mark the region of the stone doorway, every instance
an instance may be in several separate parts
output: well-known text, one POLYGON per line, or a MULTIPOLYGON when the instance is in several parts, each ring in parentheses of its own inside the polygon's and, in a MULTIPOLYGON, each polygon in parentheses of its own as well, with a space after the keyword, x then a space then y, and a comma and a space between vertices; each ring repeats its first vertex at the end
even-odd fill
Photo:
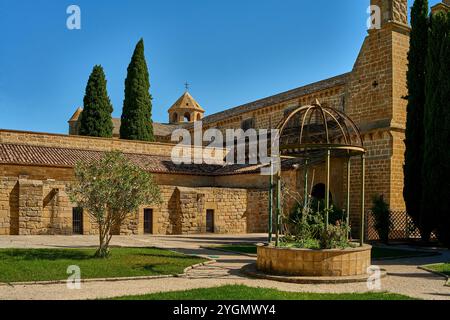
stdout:
POLYGON ((153 209, 144 209, 144 234, 153 234, 153 209))
POLYGON ((210 209, 208 209, 206 213, 206 232, 209 233, 214 233, 214 210, 210 209))

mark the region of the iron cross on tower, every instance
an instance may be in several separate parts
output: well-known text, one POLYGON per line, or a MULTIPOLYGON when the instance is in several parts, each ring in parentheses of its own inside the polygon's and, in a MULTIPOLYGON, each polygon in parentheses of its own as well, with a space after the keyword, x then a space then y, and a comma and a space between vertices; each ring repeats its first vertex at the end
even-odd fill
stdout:
POLYGON ((188 92, 190 85, 186 80, 185 85, 185 91, 188 92))

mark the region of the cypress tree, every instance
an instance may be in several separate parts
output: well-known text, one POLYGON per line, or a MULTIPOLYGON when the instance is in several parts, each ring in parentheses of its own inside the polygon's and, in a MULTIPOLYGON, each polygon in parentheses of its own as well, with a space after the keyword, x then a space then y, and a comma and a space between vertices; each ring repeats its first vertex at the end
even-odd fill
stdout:
POLYGON ((424 126, 423 119, 425 100, 425 70, 427 53, 428 33, 428 0, 416 0, 412 8, 411 17, 410 49, 408 55, 408 65, 407 78, 408 96, 405 148, 404 183, 403 194, 407 212, 421 231, 422 239, 426 241, 429 240, 429 231, 422 228, 420 224, 421 208, 421 199, 422 189, 422 179, 424 126))
POLYGON ((438 204, 439 207, 437 211, 438 217, 437 231, 439 240, 450 249, 450 11, 446 18, 446 22, 444 26, 445 30, 445 35, 442 41, 442 45, 440 53, 439 93, 439 98, 440 115, 435 121, 440 138, 437 142, 440 156, 439 169, 434 169, 440 173, 438 184, 439 186, 438 192, 440 200, 438 204))
POLYGON ((447 85, 442 83, 448 70, 442 70, 443 66, 441 62, 441 54, 443 50, 443 38, 445 40, 447 24, 447 15, 442 12, 439 12, 431 16, 430 25, 428 51, 426 66, 426 100, 424 114, 424 153, 422 174, 423 180, 422 203, 422 214, 420 224, 429 233, 439 225, 438 219, 447 213, 442 211, 445 206, 444 203, 449 202, 449 195, 444 186, 449 182, 444 180, 443 171, 445 167, 444 163, 449 161, 447 148, 449 140, 443 141, 445 128, 449 124, 445 122, 444 116, 445 112, 445 104, 442 100, 443 87, 447 85))
POLYGON ((144 43, 142 38, 137 44, 127 70, 127 76, 125 82, 125 95, 121 119, 120 136, 121 139, 150 141, 154 141, 153 130, 151 118, 152 99, 149 90, 150 86, 149 79, 149 75, 144 54, 144 43))
POLYGON ((106 85, 107 83, 103 69, 100 65, 95 65, 88 80, 83 101, 84 108, 80 116, 80 121, 79 134, 84 136, 103 137, 112 137, 113 133, 113 126, 111 114, 113 110, 109 97, 108 97, 106 85))

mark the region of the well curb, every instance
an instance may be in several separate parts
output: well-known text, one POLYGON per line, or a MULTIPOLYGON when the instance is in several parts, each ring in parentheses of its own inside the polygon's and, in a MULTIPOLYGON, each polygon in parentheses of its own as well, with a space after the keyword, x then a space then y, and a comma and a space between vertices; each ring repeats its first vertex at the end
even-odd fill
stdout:
MULTIPOLYGON (((337 277, 318 277, 296 276, 291 276, 273 275, 264 273, 256 269, 256 264, 252 263, 244 266, 240 271, 244 274, 256 278, 282 282, 301 284, 335 284, 346 283, 367 282, 370 275, 355 276, 337 277)), ((383 269, 381 272, 381 278, 387 277, 387 272, 383 269)))

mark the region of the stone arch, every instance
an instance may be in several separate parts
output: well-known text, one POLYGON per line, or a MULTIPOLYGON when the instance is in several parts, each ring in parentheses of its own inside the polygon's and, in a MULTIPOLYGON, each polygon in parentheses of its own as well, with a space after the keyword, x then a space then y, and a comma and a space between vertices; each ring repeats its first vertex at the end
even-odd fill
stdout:
POLYGON ((190 122, 191 120, 191 114, 189 112, 185 112, 183 118, 184 118, 184 122, 190 122))
POLYGON ((178 122, 178 115, 176 112, 172 114, 172 122, 178 122))

